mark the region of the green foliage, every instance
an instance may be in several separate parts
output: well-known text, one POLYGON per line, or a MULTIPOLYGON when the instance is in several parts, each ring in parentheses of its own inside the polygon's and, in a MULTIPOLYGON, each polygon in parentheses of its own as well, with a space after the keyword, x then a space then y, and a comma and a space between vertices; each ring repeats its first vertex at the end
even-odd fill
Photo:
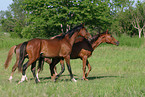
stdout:
POLYGON ((10 6, 10 10, 8 11, 1 11, 0 14, 0 21, 2 25, 2 29, 7 32, 11 32, 12 36, 19 36, 20 38, 25 37, 25 38, 46 37, 50 37, 62 33, 62 28, 65 33, 68 29, 73 27, 81 23, 85 23, 86 26, 89 30, 91 32, 97 31, 98 32, 106 31, 107 29, 111 30, 111 32, 115 33, 118 35, 125 33, 132 37, 133 36, 138 34, 138 32, 132 24, 133 19, 132 12, 130 12, 130 9, 133 8, 133 12, 135 15, 140 15, 139 19, 143 20, 139 23, 142 28, 144 24, 144 6, 144 2, 138 2, 135 8, 133 5, 134 1, 126 0, 72 0, 21 0, 13 0, 13 2, 10 6), (63 25, 62 27, 61 29, 61 25, 63 25))
POLYGON ((120 46, 124 46, 133 47, 138 47, 138 48, 143 46, 145 43, 145 39, 143 38, 138 39, 138 37, 135 37, 131 38, 128 36, 123 34, 123 35, 120 36, 122 37, 118 37, 119 43, 120 41, 120 46))
POLYGON ((110 20, 110 13, 109 7, 108 7, 106 2, 102 2, 98 0, 96 1, 83 0, 81 1, 73 1, 69 0, 65 1, 57 0, 34 0, 32 3, 30 0, 26 0, 22 3, 24 4, 23 8, 27 13, 27 18, 26 20, 28 25, 27 28, 24 28, 23 33, 22 31, 24 37, 27 36, 27 38, 30 37, 48 37, 48 36, 57 34, 61 33, 61 28, 60 26, 62 23, 63 27, 65 33, 68 24, 71 28, 72 27, 81 23, 85 23, 92 29, 94 29, 96 27, 102 29, 106 29, 106 25, 107 26, 111 23, 110 20), (27 29, 30 27, 29 32, 25 29, 27 29), (33 30, 33 25, 36 28, 34 29, 33 30))

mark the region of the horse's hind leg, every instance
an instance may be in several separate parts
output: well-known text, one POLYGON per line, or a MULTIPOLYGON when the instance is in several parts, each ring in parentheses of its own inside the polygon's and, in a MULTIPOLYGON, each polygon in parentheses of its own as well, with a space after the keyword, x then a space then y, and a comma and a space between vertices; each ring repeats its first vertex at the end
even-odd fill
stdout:
POLYGON ((85 75, 86 78, 91 70, 91 67, 88 60, 87 60, 86 64, 88 67, 88 71, 85 75))
POLYGON ((11 76, 9 78, 10 83, 13 77, 13 75, 15 71, 18 66, 18 62, 17 60, 12 68, 11 76))
POLYGON ((38 79, 37 79, 35 71, 36 69, 36 61, 32 63, 31 70, 32 72, 36 83, 38 83, 38 79))
POLYGON ((25 72, 29 65, 30 66, 33 62, 37 61, 33 59, 32 61, 29 57, 29 59, 23 66, 22 72, 22 76, 21 81, 18 82, 18 84, 23 83, 21 82, 25 81, 26 77, 25 72))
POLYGON ((26 68, 27 70, 26 65, 27 65, 29 61, 27 61, 23 66, 22 72, 22 76, 21 81, 18 82, 18 84, 23 83, 21 82, 25 81, 26 77, 25 72, 26 68))

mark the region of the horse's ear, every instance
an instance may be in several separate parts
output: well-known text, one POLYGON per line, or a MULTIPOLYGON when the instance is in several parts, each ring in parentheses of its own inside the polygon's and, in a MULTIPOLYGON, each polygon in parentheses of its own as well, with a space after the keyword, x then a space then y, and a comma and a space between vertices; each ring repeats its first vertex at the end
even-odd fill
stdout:
POLYGON ((108 34, 108 30, 107 28, 106 34, 108 34))

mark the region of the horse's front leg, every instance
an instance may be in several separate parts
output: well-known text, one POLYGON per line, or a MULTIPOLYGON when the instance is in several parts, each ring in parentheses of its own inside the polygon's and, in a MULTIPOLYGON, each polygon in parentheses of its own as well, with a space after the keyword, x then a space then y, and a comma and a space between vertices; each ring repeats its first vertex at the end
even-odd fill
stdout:
POLYGON ((70 73, 71 80, 75 82, 77 82, 77 80, 75 80, 75 78, 73 76, 70 63, 70 55, 69 55, 65 57, 65 59, 69 73, 70 73))
POLYGON ((41 57, 40 56, 39 61, 37 72, 36 77, 38 80, 39 83, 40 81, 38 76, 39 74, 39 72, 43 70, 44 60, 44 59, 45 58, 41 57))
POLYGON ((83 56, 82 60, 83 62, 83 80, 87 80, 86 81, 88 80, 85 75, 86 69, 87 57, 88 56, 83 56))
POLYGON ((86 64, 88 67, 88 71, 85 75, 85 77, 87 77, 92 68, 91 67, 88 60, 87 60, 86 64))

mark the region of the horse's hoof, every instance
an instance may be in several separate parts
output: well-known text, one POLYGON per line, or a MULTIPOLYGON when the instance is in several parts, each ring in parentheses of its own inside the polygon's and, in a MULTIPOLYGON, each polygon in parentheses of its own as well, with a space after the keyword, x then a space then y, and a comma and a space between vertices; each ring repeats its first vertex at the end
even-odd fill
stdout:
POLYGON ((82 80, 88 81, 88 79, 86 78, 82 78, 82 80))
POLYGON ((39 78, 38 81, 39 82, 40 82, 39 78))
POLYGON ((75 80, 75 78, 70 79, 74 82, 77 82, 77 80, 75 80))
POLYGON ((25 77, 25 80, 28 81, 28 79, 29 78, 25 77))
POLYGON ((20 80, 18 83, 18 86, 21 82, 20 80))
POLYGON ((35 79, 36 84, 39 82, 38 79, 35 79))
POLYGON ((10 76, 9 80, 11 83, 12 77, 12 76, 10 76))
POLYGON ((13 81, 10 79, 7 80, 11 83, 13 81))

